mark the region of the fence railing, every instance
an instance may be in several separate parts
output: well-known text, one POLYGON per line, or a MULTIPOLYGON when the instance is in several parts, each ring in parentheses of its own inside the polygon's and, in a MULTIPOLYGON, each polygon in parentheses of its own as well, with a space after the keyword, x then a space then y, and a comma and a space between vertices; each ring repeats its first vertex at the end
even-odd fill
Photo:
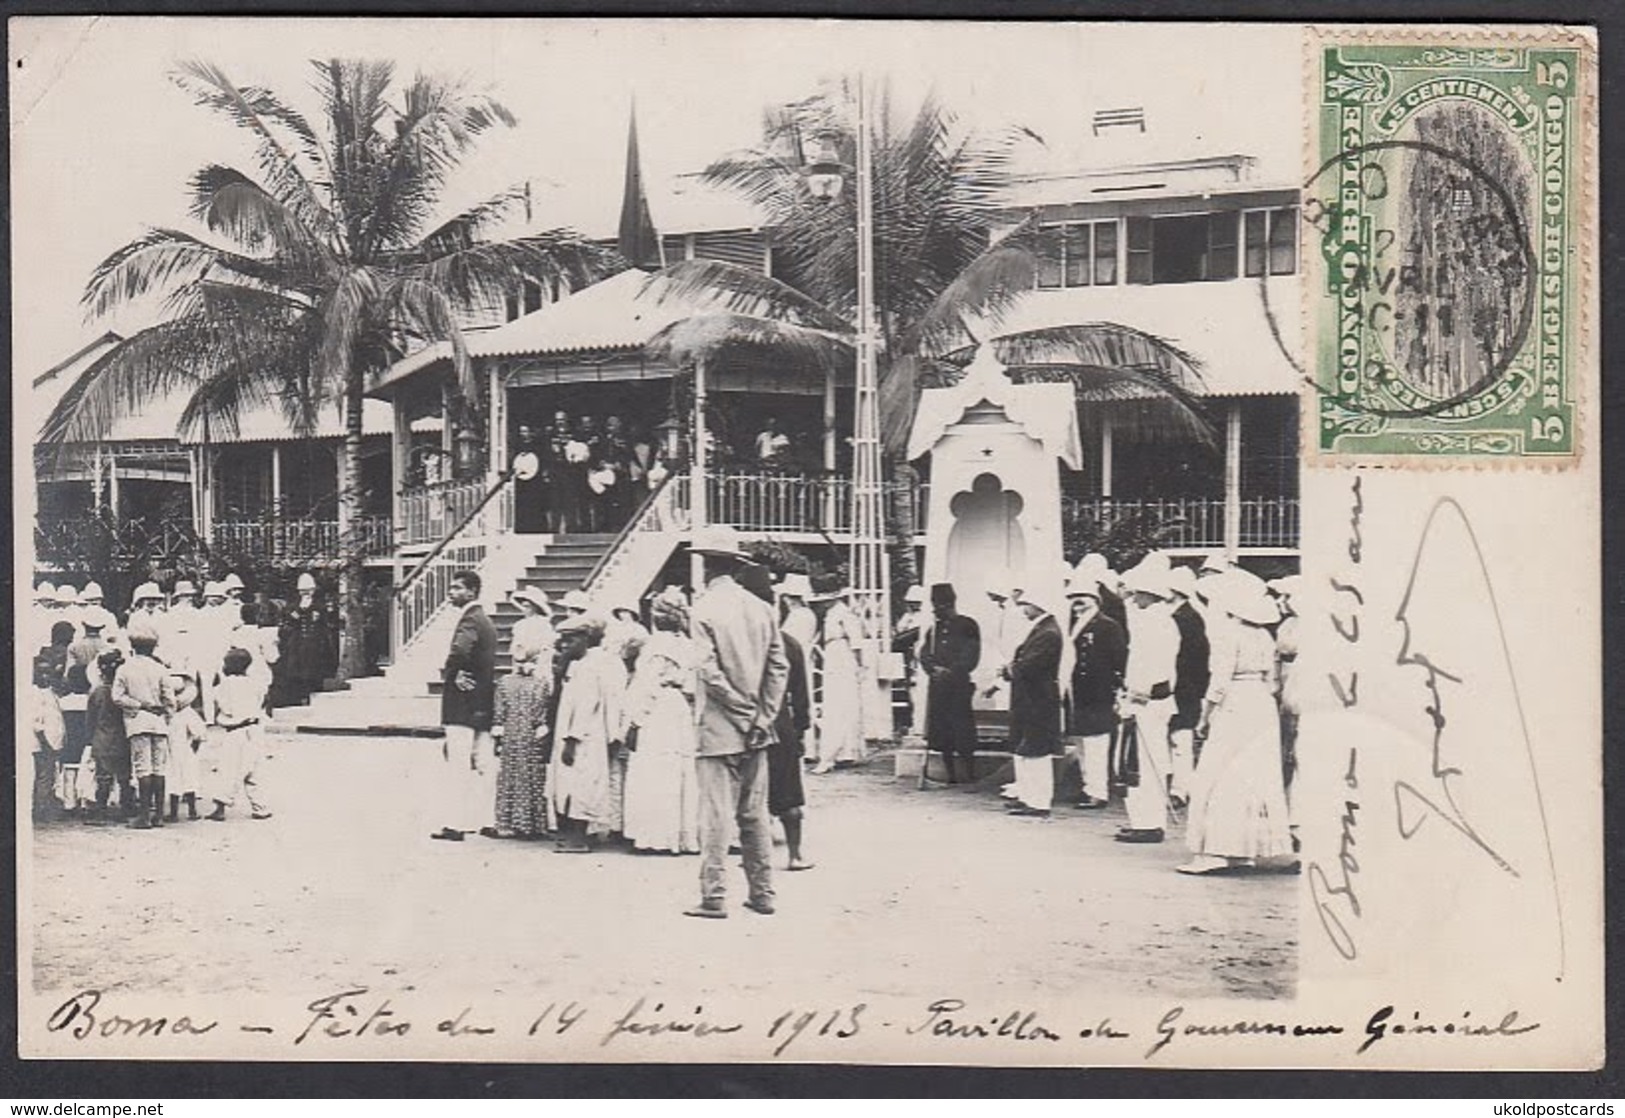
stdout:
MULTIPOLYGON (((1069 526, 1086 519, 1105 533, 1134 518, 1149 521, 1143 526, 1156 531, 1160 546, 1170 548, 1217 548, 1225 545, 1225 501, 1221 498, 1177 498, 1155 499, 1063 497, 1063 517, 1069 526)), ((1244 498, 1240 503, 1239 547, 1243 549, 1297 549, 1300 529, 1299 499, 1292 497, 1244 498)))
MULTIPOLYGON (((240 518, 216 518, 211 527, 211 545, 216 551, 263 556, 277 562, 333 561, 344 557, 344 542, 337 519, 293 518, 246 519, 240 518)), ((363 555, 369 557, 389 554, 394 539, 391 518, 386 515, 368 515, 360 518, 351 525, 349 545, 360 549, 363 555)))
POLYGON ((453 574, 462 569, 478 569, 487 556, 488 546, 482 539, 454 544, 442 549, 425 564, 415 579, 394 597, 394 636, 393 645, 397 659, 423 630, 438 611, 449 606, 447 595, 453 574))
MULTIPOLYGON (((488 487, 486 479, 482 477, 472 480, 441 483, 407 489, 401 493, 401 521, 398 526, 397 543, 406 546, 437 542, 454 530, 480 505, 487 495, 488 487)), ((512 530, 512 500, 510 495, 505 503, 499 505, 492 526, 494 530, 512 530)))
POLYGON ((852 510, 851 479, 838 476, 810 476, 725 473, 707 476, 707 519, 714 524, 725 524, 743 531, 773 533, 808 532, 844 532, 850 529, 852 510))

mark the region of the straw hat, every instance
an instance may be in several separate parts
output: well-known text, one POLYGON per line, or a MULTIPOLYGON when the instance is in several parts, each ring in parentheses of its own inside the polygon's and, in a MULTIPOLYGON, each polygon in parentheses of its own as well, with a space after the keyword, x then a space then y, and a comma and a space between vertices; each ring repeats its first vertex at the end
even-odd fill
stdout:
POLYGON ((510 599, 516 603, 524 602, 535 606, 541 613, 546 614, 549 609, 550 600, 545 590, 534 587, 520 587, 509 595, 510 599))
POLYGON ((777 588, 780 597, 795 597, 804 601, 811 598, 814 592, 809 576, 804 573, 787 573, 777 588))
POLYGON ((910 604, 923 604, 926 600, 927 596, 925 588, 917 584, 909 587, 905 593, 904 598, 905 603, 910 604))
POLYGON ((698 554, 745 559, 750 557, 742 550, 739 533, 734 528, 724 525, 707 525, 695 531, 691 545, 691 550, 698 554))
POLYGON ((1282 619, 1279 604, 1270 594, 1264 582, 1255 575, 1240 568, 1235 568, 1221 576, 1216 576, 1212 588, 1206 591, 1210 604, 1241 621, 1260 626, 1275 624, 1282 619))

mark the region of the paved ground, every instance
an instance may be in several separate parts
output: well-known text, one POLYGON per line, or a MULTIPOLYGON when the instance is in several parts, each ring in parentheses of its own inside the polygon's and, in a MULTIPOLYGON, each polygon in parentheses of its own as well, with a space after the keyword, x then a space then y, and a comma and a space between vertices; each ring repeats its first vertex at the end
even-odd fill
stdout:
POLYGON ((1054 996, 1290 997, 1296 974, 1296 877, 1197 879, 1174 874, 1183 846, 1126 847, 1111 841, 1122 811, 1083 814, 1061 809, 1049 822, 1005 816, 992 790, 928 790, 892 778, 890 758, 824 777, 809 776, 808 852, 817 869, 777 877, 780 913, 769 919, 736 909, 728 921, 698 921, 679 914, 696 897, 697 857, 638 856, 612 850, 581 857, 555 855, 548 845, 472 840, 460 845, 428 841, 432 823, 416 810, 440 747, 433 741, 299 737, 274 739, 265 778, 277 813, 271 821, 196 822, 148 832, 67 824, 40 827, 34 851, 34 982, 41 992, 73 989, 276 992, 296 976, 304 988, 411 989, 417 982, 515 994, 546 993, 568 977, 614 995, 680 987, 699 995, 764 991, 787 976, 856 993, 927 998, 951 985, 1054 996))

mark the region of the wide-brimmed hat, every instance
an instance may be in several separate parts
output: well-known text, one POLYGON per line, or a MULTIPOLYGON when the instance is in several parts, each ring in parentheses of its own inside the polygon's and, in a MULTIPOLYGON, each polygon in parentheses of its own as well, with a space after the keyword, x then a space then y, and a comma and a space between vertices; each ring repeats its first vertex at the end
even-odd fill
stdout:
POLYGON ((819 602, 826 602, 850 598, 853 592, 849 586, 842 584, 837 584, 822 592, 816 593, 808 600, 819 602))
POLYGON ((602 638, 605 630, 605 623, 602 618, 589 613, 584 613, 566 619, 559 624, 558 631, 560 636, 579 633, 602 638))
POLYGON ((1087 574, 1075 571, 1064 581, 1064 595, 1069 599, 1088 597, 1099 599, 1101 594, 1101 585, 1099 580, 1087 574))
POLYGON ((1267 584, 1268 588, 1279 597, 1289 600, 1302 593, 1303 580, 1301 575, 1290 575, 1270 580, 1267 584))
POLYGON ((572 589, 564 594, 556 604, 558 608, 567 611, 572 611, 578 614, 584 614, 590 611, 592 607, 592 601, 582 589, 572 589))
POLYGON ((1209 575, 1223 573, 1232 569, 1232 565, 1222 552, 1216 551, 1205 555, 1198 568, 1198 575, 1209 575))
POLYGON ((1272 625, 1281 620, 1280 604, 1270 594, 1264 582, 1255 575, 1241 568, 1235 568, 1220 576, 1215 576, 1212 587, 1206 590, 1207 599, 1212 606, 1244 622, 1259 626, 1272 625))
POLYGON ((164 596, 156 583, 146 582, 139 585, 132 594, 131 600, 133 605, 145 600, 163 600, 164 596))
POLYGON ((548 612, 550 604, 549 598, 545 590, 537 587, 520 587, 512 592, 509 596, 511 600, 517 603, 525 602, 534 606, 542 613, 548 612))
POLYGON ((610 605, 608 609, 609 614, 613 619, 626 614, 631 620, 641 622, 642 618, 641 612, 637 606, 623 602, 618 602, 610 605))
POLYGON ((1140 593, 1165 600, 1171 597, 1169 582, 1170 566, 1166 555, 1158 551, 1149 554, 1122 576, 1122 587, 1129 592, 1140 593))
POLYGON ((777 588, 777 592, 780 597, 794 597, 804 600, 811 598, 814 592, 809 576, 805 573, 793 572, 785 575, 777 588))
POLYGON ((1176 596, 1189 599, 1197 596, 1197 579, 1194 570, 1187 566, 1178 566, 1170 568, 1167 584, 1170 591, 1176 596))
POLYGON ((95 630, 103 630, 115 627, 116 622, 112 614, 103 608, 93 607, 86 610, 80 619, 81 626, 88 631, 95 630))
POLYGON ((740 536, 737 530, 727 525, 707 525, 696 530, 691 543, 691 550, 697 554, 746 559, 750 557, 742 550, 740 536))
POLYGON ((904 595, 904 603, 913 604, 923 604, 927 598, 927 592, 923 586, 917 584, 909 586, 904 595))

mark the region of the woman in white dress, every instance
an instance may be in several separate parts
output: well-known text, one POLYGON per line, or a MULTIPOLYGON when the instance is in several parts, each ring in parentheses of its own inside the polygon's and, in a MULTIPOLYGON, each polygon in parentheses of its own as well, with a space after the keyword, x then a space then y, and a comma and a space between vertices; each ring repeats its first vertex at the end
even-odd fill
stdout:
POLYGON ((533 661, 542 665, 542 670, 551 674, 556 640, 556 635, 550 619, 549 599, 545 591, 539 588, 521 587, 509 596, 523 614, 513 625, 510 637, 510 655, 514 663, 533 661))
POLYGON ((606 822, 609 814, 609 754, 624 735, 623 707, 627 681, 623 662, 602 647, 604 623, 595 617, 582 615, 564 622, 559 631, 560 653, 569 664, 564 674, 554 729, 553 751, 547 778, 547 794, 551 810, 559 823, 560 838, 556 848, 561 853, 586 853, 592 849, 589 833, 606 822))
POLYGON ((697 683, 697 652, 687 630, 686 604, 680 590, 670 588, 650 601, 652 633, 642 645, 627 698, 627 745, 630 752, 625 782, 624 835, 637 849, 673 853, 699 853, 697 777, 695 767, 697 732, 693 702, 697 683))
POLYGON ((1224 614, 1224 623, 1209 626, 1211 678, 1197 734, 1207 739, 1194 773, 1186 838, 1192 859, 1178 870, 1188 874, 1204 874, 1263 864, 1271 860, 1287 869, 1292 852, 1288 813, 1282 778, 1275 642, 1268 627, 1280 621, 1280 611, 1261 580, 1238 567, 1199 584, 1213 615, 1224 614))
POLYGON ((849 601, 850 591, 843 588, 829 596, 833 599, 823 621, 821 698, 819 709, 815 774, 829 773, 838 763, 862 761, 865 756, 862 673, 863 668, 859 651, 863 633, 849 601))

